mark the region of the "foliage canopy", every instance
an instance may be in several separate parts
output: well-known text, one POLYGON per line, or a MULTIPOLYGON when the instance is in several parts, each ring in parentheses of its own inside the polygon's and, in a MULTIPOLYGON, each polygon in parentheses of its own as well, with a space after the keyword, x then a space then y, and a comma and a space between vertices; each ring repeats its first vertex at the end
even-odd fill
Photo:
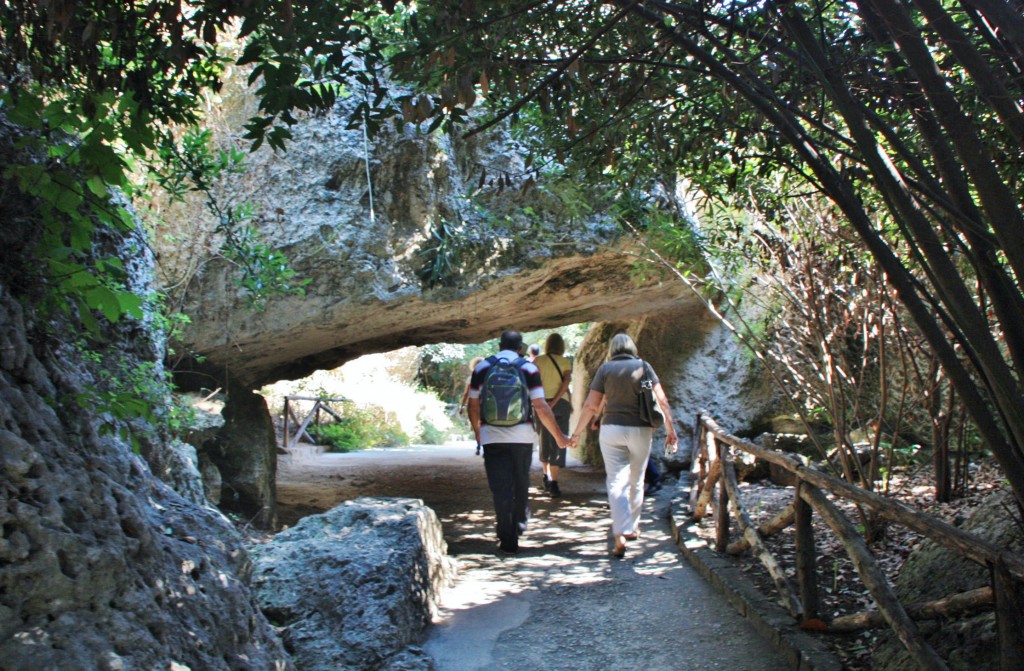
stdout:
MULTIPOLYGON (((662 195, 658 208, 680 208, 680 174, 712 205, 743 207, 756 199, 759 216, 774 224, 785 220, 785 202, 796 193, 827 196, 891 284, 1024 504, 1024 292, 1024 209, 1024 17, 1018 0, 859 0, 735 2, 704 0, 430 0, 418 3, 272 0, 126 3, 12 0, 0 14, 0 71, 4 79, 3 112, 33 133, 46 161, 10 166, 4 176, 43 203, 39 257, 48 260, 50 278, 85 311, 98 310, 112 320, 140 309, 120 283, 116 261, 86 262, 97 222, 125 229, 132 225, 110 189, 131 193, 130 169, 139 164, 162 171, 159 147, 177 139, 172 127, 199 119, 199 92, 218 86, 226 61, 218 40, 242 41, 240 64, 251 67, 260 112, 246 127, 252 144, 283 148, 296 112, 329 108, 348 82, 358 82, 366 96, 353 121, 373 129, 392 119, 451 130, 470 119, 468 108, 485 99, 492 116, 469 133, 509 119, 536 152, 524 184, 545 164, 561 162, 572 175, 601 175, 616 182, 623 197, 638 189, 662 195), (385 66, 420 90, 392 99, 380 76, 385 66)), ((622 214, 640 224, 649 202, 622 214)))
POLYGON ((468 89, 475 87, 499 112, 476 129, 509 117, 547 150, 585 174, 614 172, 627 183, 648 179, 673 184, 683 174, 707 199, 742 207, 756 189, 759 214, 771 223, 783 222, 785 200, 795 194, 822 193, 830 199, 898 294, 899 300, 936 355, 962 402, 1024 503, 1024 423, 1018 411, 1024 398, 1024 300, 1020 280, 1024 267, 1022 151, 1024 144, 1024 19, 1018 3, 1005 0, 875 0, 749 3, 657 0, 462 2, 423 2, 408 29, 409 47, 395 58, 398 73, 442 92, 441 102, 454 112, 475 101, 468 89))

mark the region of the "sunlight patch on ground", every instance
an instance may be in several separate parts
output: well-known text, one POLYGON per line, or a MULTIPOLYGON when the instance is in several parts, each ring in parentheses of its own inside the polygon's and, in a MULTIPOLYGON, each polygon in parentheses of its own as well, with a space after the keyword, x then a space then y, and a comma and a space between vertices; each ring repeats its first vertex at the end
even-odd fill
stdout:
POLYGON ((657 551, 650 554, 645 554, 642 559, 634 565, 634 569, 637 574, 652 576, 661 576, 665 575, 671 571, 677 570, 682 566, 686 566, 680 560, 678 552, 672 551, 657 551))
POLYGON ((455 586, 444 591, 442 599, 443 608, 448 611, 463 610, 489 604, 501 599, 504 599, 519 592, 523 580, 510 577, 506 579, 493 579, 493 575, 486 581, 481 580, 471 572, 464 574, 460 572, 460 579, 455 586))

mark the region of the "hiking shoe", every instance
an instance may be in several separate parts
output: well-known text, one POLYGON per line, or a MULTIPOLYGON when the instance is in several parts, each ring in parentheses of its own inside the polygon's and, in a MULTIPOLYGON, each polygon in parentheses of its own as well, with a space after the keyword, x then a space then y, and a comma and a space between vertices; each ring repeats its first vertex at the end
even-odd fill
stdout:
POLYGON ((558 482, 553 480, 549 481, 549 485, 548 489, 549 493, 552 498, 561 498, 562 494, 558 482))
POLYGON ((549 478, 547 474, 543 474, 543 487, 544 491, 549 491, 551 483, 551 481, 549 478))

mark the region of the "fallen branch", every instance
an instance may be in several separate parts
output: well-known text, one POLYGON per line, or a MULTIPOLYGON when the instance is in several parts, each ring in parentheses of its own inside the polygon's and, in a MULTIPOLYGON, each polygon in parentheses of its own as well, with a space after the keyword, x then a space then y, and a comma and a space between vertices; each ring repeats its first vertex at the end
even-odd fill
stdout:
MULTIPOLYGON (((915 620, 927 620, 967 616, 990 609, 994 606, 994 594, 991 586, 983 587, 933 601, 911 604, 905 607, 908 616, 915 620)), ((873 609, 840 617, 829 622, 826 631, 831 632, 849 632, 872 628, 880 628, 888 625, 882 613, 873 609)))
MULTIPOLYGON (((771 537, 794 523, 796 518, 795 505, 789 504, 769 520, 761 524, 757 529, 759 535, 763 538, 771 537)), ((729 544, 727 550, 727 554, 738 555, 750 549, 750 544, 744 537, 729 544)))

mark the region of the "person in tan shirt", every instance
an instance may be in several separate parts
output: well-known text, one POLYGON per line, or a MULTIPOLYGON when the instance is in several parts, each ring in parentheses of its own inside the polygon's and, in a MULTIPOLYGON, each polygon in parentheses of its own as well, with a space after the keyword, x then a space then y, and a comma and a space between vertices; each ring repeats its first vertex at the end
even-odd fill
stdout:
MULTIPOLYGON (((568 433, 572 406, 569 388, 571 377, 571 363, 565 356, 565 341, 559 333, 551 333, 546 340, 543 355, 537 356, 533 362, 540 371, 545 398, 554 415, 562 433, 568 433)), ((542 425, 539 430, 541 435, 539 457, 542 466, 544 487, 552 498, 558 498, 562 495, 558 480, 560 469, 565 467, 567 449, 558 447, 556 440, 542 425)))

